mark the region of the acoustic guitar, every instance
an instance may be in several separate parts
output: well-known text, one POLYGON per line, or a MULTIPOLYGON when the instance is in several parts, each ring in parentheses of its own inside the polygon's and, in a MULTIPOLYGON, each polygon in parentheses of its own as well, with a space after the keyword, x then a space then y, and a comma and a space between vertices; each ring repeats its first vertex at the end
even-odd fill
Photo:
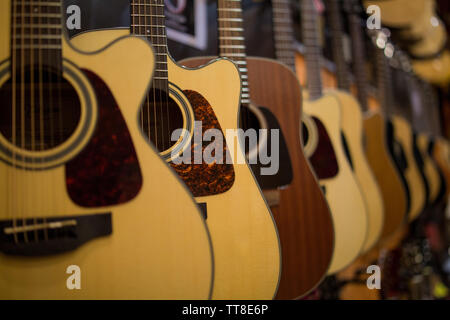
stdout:
POLYGON ((163 0, 142 3, 138 0, 132 0, 131 5, 131 30, 105 30, 82 34, 73 39, 73 44, 86 50, 93 51, 121 35, 130 33, 149 39, 155 49, 156 61, 155 75, 143 105, 139 119, 143 134, 156 145, 161 155, 172 167, 186 184, 201 207, 210 231, 214 252, 214 278, 213 299, 270 299, 275 295, 281 270, 280 246, 275 222, 246 161, 238 134, 225 134, 229 130, 235 133, 238 126, 238 112, 241 87, 239 72, 235 65, 227 59, 217 59, 202 68, 191 69, 177 65, 168 54, 163 0), (196 137, 206 137, 208 129, 215 129, 223 133, 211 144, 207 141, 197 142, 196 137), (207 162, 202 156, 213 148, 218 161, 207 162), (173 131, 180 127, 182 135, 173 137, 173 131), (186 157, 192 161, 179 161, 186 157))
POLYGON ((333 57, 336 67, 336 72, 337 82, 339 90, 332 90, 338 99, 341 107, 341 117, 343 138, 347 148, 347 156, 363 194, 367 209, 368 217, 368 229, 365 243, 361 252, 366 252, 374 246, 379 240, 383 226, 384 215, 383 206, 383 201, 381 192, 366 158, 363 142, 363 117, 360 105, 350 92, 350 75, 344 53, 343 23, 340 4, 338 0, 326 0, 332 40, 333 57))
MULTIPOLYGON (((282 55, 289 59, 285 65, 270 59, 246 56, 245 43, 241 3, 238 1, 218 0, 219 55, 232 59, 240 69, 242 84, 241 107, 250 110, 263 106, 272 112, 278 119, 289 148, 293 172, 293 178, 290 185, 278 191, 280 199, 277 205, 272 207, 279 233, 282 250, 282 272, 276 299, 292 299, 302 297, 318 285, 326 273, 333 253, 333 222, 325 198, 303 153, 300 134, 301 104, 301 89, 293 69, 293 41, 290 26, 290 12, 287 4, 282 1, 273 1, 275 40, 277 47, 285 50, 282 55), (290 31, 282 36, 277 32, 279 28, 278 21, 283 21, 284 27, 290 31), (283 45, 279 42, 283 38, 283 45)), ((179 63, 189 66, 195 66, 209 61, 211 57, 186 59, 179 63)))
MULTIPOLYGON (((434 162, 430 156, 428 151, 430 142, 427 134, 414 130, 413 137, 413 145, 415 158, 421 175, 422 175, 425 188, 425 205, 427 206, 432 204, 437 200, 441 187, 440 174, 434 162)), ((428 110, 431 106, 428 95, 432 93, 425 89, 425 84, 415 77, 412 71, 412 65, 408 56, 403 51, 397 51, 397 56, 400 80, 405 86, 407 95, 403 98, 401 94, 398 94, 399 102, 404 106, 406 105, 410 113, 414 110, 428 110)), ((428 121, 426 115, 423 115, 420 120, 424 122, 428 121)), ((415 124, 414 117, 412 116, 411 124, 415 124)))
POLYGON ((429 151, 439 168, 443 175, 444 180, 446 188, 443 196, 443 200, 446 201, 448 198, 450 191, 450 147, 448 141, 442 137, 434 137, 431 141, 430 148, 429 146, 429 151))
POLYGON ((425 186, 414 155, 413 136, 413 132, 410 124, 406 119, 399 115, 393 114, 394 96, 392 89, 392 74, 388 59, 391 52, 393 57, 396 50, 388 41, 384 32, 377 32, 377 36, 373 39, 377 43, 385 43, 385 47, 376 49, 375 53, 379 99, 380 99, 382 108, 387 115, 387 125, 388 149, 392 156, 403 179, 405 186, 408 191, 408 200, 407 221, 412 221, 421 213, 424 208, 426 201, 425 186))
MULTIPOLYGON (((447 184, 445 180, 445 172, 433 155, 434 144, 435 138, 428 132, 416 132, 415 138, 419 150, 423 156, 424 162, 424 172, 427 178, 428 190, 428 205, 435 205, 443 202, 442 200, 446 199, 445 195, 447 191, 447 184)), ((414 108, 416 107, 422 110, 439 111, 439 103, 437 99, 435 91, 431 84, 409 73, 409 77, 413 80, 412 83, 414 89, 416 89, 419 94, 420 99, 417 99, 420 104, 419 106, 410 105, 414 108)), ((423 112, 425 117, 422 116, 416 120, 421 120, 425 122, 427 126, 433 126, 433 121, 430 117, 430 112, 423 112)), ((408 61, 408 66, 412 68, 409 59, 408 61)))
POLYGON ((335 244, 334 253, 328 274, 332 274, 342 269, 351 263, 360 254, 366 240, 368 225, 367 211, 362 193, 346 156, 345 140, 342 139, 342 107, 338 97, 334 92, 323 93, 320 70, 321 70, 321 49, 319 45, 318 13, 314 0, 303 0, 301 4, 301 13, 303 37, 307 74, 307 91, 303 95, 303 138, 304 148, 306 153, 323 189, 332 213, 335 233, 335 244))
POLYGON ((369 102, 374 105, 378 105, 378 101, 373 98, 369 100, 368 87, 368 80, 366 68, 366 45, 362 27, 361 8, 359 2, 355 0, 349 0, 347 4, 352 46, 354 72, 357 91, 357 97, 364 114, 364 123, 365 145, 366 155, 370 166, 380 188, 382 194, 384 207, 384 222, 382 231, 380 241, 385 241, 399 229, 403 222, 407 211, 407 192, 401 179, 400 171, 398 172, 392 156, 388 151, 386 131, 386 121, 383 113, 373 108, 369 109, 369 102))
POLYGON ((213 271, 212 251, 207 228, 198 208, 185 187, 143 136, 136 120, 154 68, 154 54, 147 41, 128 36, 117 39, 94 53, 87 54, 73 48, 64 35, 62 24, 62 0, 33 1, 5 0, 0 3, 0 99, 2 107, 0 113, 0 191, 0 299, 207 299, 211 295, 213 271))

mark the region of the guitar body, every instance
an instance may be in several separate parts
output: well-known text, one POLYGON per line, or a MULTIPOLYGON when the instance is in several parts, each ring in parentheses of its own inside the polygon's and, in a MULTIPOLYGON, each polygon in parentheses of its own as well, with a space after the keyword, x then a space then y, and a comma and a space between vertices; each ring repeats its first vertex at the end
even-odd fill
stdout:
MULTIPOLYGON (((303 153, 302 146, 300 140, 301 90, 294 73, 287 67, 275 61, 269 59, 253 57, 247 57, 248 76, 253 104, 267 108, 276 116, 284 133, 286 141, 289 147, 293 172, 293 179, 290 185, 278 191, 280 198, 277 205, 271 208, 278 228, 282 250, 282 272, 276 299, 290 299, 299 298, 315 288, 320 282, 326 273, 333 253, 333 224, 328 206, 308 163, 303 153), (276 78, 276 82, 266 80, 276 78), (275 86, 278 82, 283 86, 275 86)), ((181 64, 191 67, 207 63, 213 57, 201 58, 191 58, 180 61, 181 64)))
POLYGON ((380 240, 384 241, 391 236, 402 226, 407 212, 407 194, 394 161, 388 151, 387 145, 386 128, 386 121, 383 115, 378 112, 372 112, 364 117, 364 128, 366 140, 366 155, 368 160, 382 193, 384 202, 384 222, 383 229, 380 240))
POLYGON ((450 190, 449 185, 450 187, 450 152, 448 142, 443 138, 436 138, 433 143, 432 154, 431 154, 433 158, 443 175, 446 187, 445 194, 445 201, 448 198, 450 190))
POLYGON ((332 91, 339 101, 341 108, 341 115, 342 131, 347 142, 348 152, 353 171, 361 189, 366 205, 368 216, 368 230, 366 240, 363 249, 364 253, 374 246, 380 237, 383 227, 384 215, 383 200, 382 195, 377 183, 366 158, 363 142, 363 118, 359 104, 353 96, 343 91, 332 91))
MULTIPOLYGON (((138 111, 153 72, 154 56, 148 43, 133 37, 126 37, 93 54, 85 54, 75 50, 63 39, 62 45, 64 76, 73 84, 81 101, 82 121, 89 123, 89 109, 93 125, 85 136, 79 135, 81 143, 66 159, 53 158, 55 162, 36 170, 30 168, 36 165, 41 166, 43 162, 21 163, 30 170, 9 165, 2 152, 0 194, 0 299, 207 299, 212 289, 213 266, 211 245, 205 222, 187 190, 143 137, 136 121, 138 111), (59 232, 52 229, 18 233, 17 238, 6 233, 7 227, 23 225, 42 224, 48 222, 73 222, 75 226, 61 228, 59 232), (101 131, 109 126, 104 117, 114 106, 118 108, 119 121, 113 124, 122 131, 101 131), (72 264, 81 269, 81 290, 69 290, 65 283, 71 283, 72 264), (125 146, 111 144, 111 136, 115 136, 120 143, 124 142, 133 150, 126 165, 120 157, 125 146), (104 181, 105 174, 110 183, 101 186, 76 184, 85 180, 104 181), (102 168, 88 162, 93 158, 84 158, 93 148, 102 168), (87 193, 70 193, 78 187, 87 193), (88 167, 76 167, 85 160, 88 167), (118 205, 102 205, 102 201, 112 203, 118 205), (115 194, 113 198, 106 198, 109 193, 115 194), (115 172, 110 171, 116 164, 115 172), (126 65, 122 57, 127 57, 126 65), (135 165, 127 165, 136 160, 135 165)), ((10 42, 9 27, 10 1, 3 1, 0 6, 1 24, 0 34, 1 88, 9 76, 10 42)), ((29 157, 42 157, 38 152, 28 152, 29 157)), ((54 153, 56 149, 49 149, 46 155, 54 153)), ((3 144, 6 139, 0 135, 3 144)))
MULTIPOLYGON (((336 90, 331 91, 338 100, 341 107, 341 111, 342 131, 345 136, 349 152, 352 159, 352 169, 357 180, 366 205, 368 217, 368 227, 366 240, 362 250, 364 252, 371 248, 377 241, 380 237, 383 226, 384 214, 383 198, 379 187, 367 161, 364 149, 362 144, 363 140, 363 117, 358 102, 349 94, 343 91, 336 90)), ((336 77, 324 68, 321 69, 321 76, 325 88, 336 88, 337 84, 336 77)), ((300 79, 303 79, 302 83, 306 83, 305 66, 303 55, 297 54, 296 59, 297 68, 300 79)))
POLYGON ((362 194, 346 157, 341 134, 341 107, 337 98, 330 93, 315 101, 309 101, 304 93, 303 115, 304 135, 305 151, 324 191, 332 214, 335 233, 335 245, 333 258, 328 273, 332 274, 342 269, 351 263, 360 254, 366 239, 368 224, 367 210, 362 194))
POLYGON ((407 216, 409 221, 413 221, 422 211, 426 203, 426 195, 424 183, 420 173, 414 156, 413 145, 413 133, 410 124, 402 117, 394 115, 390 118, 393 125, 393 138, 400 143, 403 149, 406 165, 403 174, 407 182, 410 198, 410 204, 407 216))
POLYGON ((431 204, 435 202, 439 195, 441 188, 441 183, 439 170, 433 160, 430 156, 428 152, 428 148, 430 143, 428 136, 424 134, 416 134, 416 143, 423 160, 423 171, 426 178, 429 191, 427 203, 431 204))
MULTIPOLYGON (((276 225, 247 163, 239 164, 233 163, 228 176, 216 171, 209 172, 207 164, 192 165, 186 168, 171 163, 173 167, 189 187, 197 202, 202 204, 211 236, 214 253, 214 278, 213 299, 270 299, 275 295, 280 273, 280 250, 276 225), (207 180, 218 177, 219 181, 207 180)), ((240 80, 238 71, 232 62, 222 59, 201 68, 193 70, 180 67, 168 58, 168 79, 180 90, 178 95, 185 95, 190 105, 188 112, 195 115, 196 120, 203 120, 203 126, 209 125, 208 118, 214 117, 223 131, 237 128, 240 92, 240 80), (206 115, 198 111, 209 109, 206 115)), ((91 51, 98 49, 99 43, 107 42, 129 32, 128 30, 107 30, 92 32, 95 36, 85 33, 73 39, 73 45, 91 51)), ((227 135, 225 144, 235 146, 234 154, 240 159, 245 159, 238 139, 227 135)))

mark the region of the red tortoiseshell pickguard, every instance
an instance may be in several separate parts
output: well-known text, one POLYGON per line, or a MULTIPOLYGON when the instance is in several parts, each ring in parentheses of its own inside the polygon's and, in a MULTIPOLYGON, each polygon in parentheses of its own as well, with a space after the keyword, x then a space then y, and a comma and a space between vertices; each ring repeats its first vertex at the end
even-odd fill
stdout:
POLYGON ((73 202, 83 207, 97 207, 115 205, 130 201, 138 194, 142 185, 142 176, 137 157, 131 137, 121 112, 112 94, 106 84, 95 74, 88 70, 83 70, 90 81, 96 93, 99 111, 99 115, 96 129, 88 145, 75 157, 66 164, 66 184, 68 193, 73 202))
MULTIPOLYGON (((195 197, 213 195, 222 193, 230 189, 234 183, 235 175, 233 165, 224 163, 220 164, 216 163, 208 164, 202 161, 202 164, 178 164, 170 163, 172 167, 186 184, 195 197)), ((202 137, 207 129, 216 129, 221 131, 223 136, 223 132, 214 112, 212 107, 206 99, 200 94, 191 90, 183 90, 193 109, 196 121, 202 121, 202 128, 194 128, 194 130, 201 131, 202 137)), ((191 154, 192 163, 195 156, 195 152, 203 152, 206 147, 214 142, 207 141, 203 143, 201 148, 195 148, 194 143, 191 143, 191 154)), ((223 143, 223 159, 227 159, 228 152, 226 143, 223 143)))
POLYGON ((316 125, 318 133, 318 144, 313 154, 309 159, 312 166, 315 172, 319 179, 326 179, 335 177, 338 173, 339 169, 336 157, 332 143, 329 137, 326 129, 322 122, 318 118, 312 117, 316 125))

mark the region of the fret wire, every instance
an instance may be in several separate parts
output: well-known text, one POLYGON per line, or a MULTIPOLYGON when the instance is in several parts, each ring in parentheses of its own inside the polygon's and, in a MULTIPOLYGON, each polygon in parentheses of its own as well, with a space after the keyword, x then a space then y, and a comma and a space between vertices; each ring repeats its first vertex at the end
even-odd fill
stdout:
POLYGON ((306 50, 305 55, 307 74, 307 79, 310 99, 318 99, 322 94, 321 69, 321 48, 319 48, 319 39, 317 22, 318 14, 314 8, 312 0, 302 0, 302 26, 303 40, 306 50))
POLYGON ((52 59, 51 63, 59 63, 61 54, 62 42, 61 36, 62 34, 62 9, 61 1, 52 2, 52 1, 37 2, 12 0, 12 7, 21 9, 12 11, 11 28, 15 30, 11 37, 11 54, 18 57, 18 65, 25 62, 21 59, 35 54, 35 50, 50 50, 49 54, 55 54, 55 59, 52 59), (23 57, 19 54, 23 51, 23 57))
POLYGON ((232 59, 239 68, 241 79, 241 103, 246 104, 250 103, 250 94, 247 80, 248 78, 247 73, 246 50, 244 34, 241 0, 218 0, 217 14, 219 47, 220 56, 232 59))
POLYGON ((293 45, 294 41, 291 12, 289 5, 289 2, 278 0, 272 0, 273 11, 273 20, 272 18, 273 25, 275 45, 276 58, 287 65, 295 72, 295 50, 293 45))

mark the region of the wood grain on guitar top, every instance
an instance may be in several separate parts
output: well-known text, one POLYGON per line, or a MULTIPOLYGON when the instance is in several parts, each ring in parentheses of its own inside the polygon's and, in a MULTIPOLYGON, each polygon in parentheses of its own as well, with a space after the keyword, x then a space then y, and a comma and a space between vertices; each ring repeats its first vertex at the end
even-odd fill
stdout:
MULTIPOLYGON (((143 183, 139 192, 132 200, 117 206, 110 206, 99 208, 82 208, 69 198, 66 191, 66 171, 63 165, 44 170, 18 170, 0 161, 0 176, 16 176, 14 184, 1 180, 0 221, 12 216, 11 205, 6 205, 7 191, 17 195, 15 207, 20 208, 21 212, 13 211, 17 216, 30 218, 88 216, 111 212, 112 234, 85 243, 82 247, 64 254, 28 259, 0 254, 0 298, 6 299, 206 299, 211 296, 213 271, 212 250, 205 222, 197 206, 186 189, 145 139, 136 119, 154 68, 154 55, 148 43, 136 37, 128 37, 118 40, 115 33, 84 33, 86 43, 101 46, 96 53, 88 54, 81 53, 62 39, 62 52, 64 61, 73 66, 72 71, 76 73, 92 100, 96 100, 94 88, 81 70, 91 70, 105 83, 118 105, 132 141, 136 157, 140 166, 143 183), (82 276, 82 290, 66 290, 67 275, 64 271, 71 264, 78 265, 86 277, 82 276)), ((8 59, 6 42, 10 42, 10 27, 3 22, 10 21, 11 1, 0 1, 0 60, 8 59)))
MULTIPOLYGON (((233 165, 225 163, 228 158, 229 154, 227 150, 227 146, 225 141, 223 148, 222 158, 224 163, 220 164, 216 163, 208 164, 202 160, 202 164, 182 164, 169 163, 172 167, 186 184, 195 197, 213 195, 225 192, 231 188, 234 182, 235 177, 233 165)), ((216 129, 221 131, 223 136, 225 136, 219 123, 212 107, 206 99, 198 92, 191 90, 183 90, 193 109, 196 121, 202 121, 202 128, 197 127, 193 130, 202 135, 209 129, 216 129)), ((200 159, 203 159, 202 155, 205 148, 211 143, 218 143, 216 142, 209 142, 206 144, 202 144, 202 148, 196 148, 194 143, 191 143, 190 157, 192 163, 195 158, 195 152, 201 152, 200 159)))

